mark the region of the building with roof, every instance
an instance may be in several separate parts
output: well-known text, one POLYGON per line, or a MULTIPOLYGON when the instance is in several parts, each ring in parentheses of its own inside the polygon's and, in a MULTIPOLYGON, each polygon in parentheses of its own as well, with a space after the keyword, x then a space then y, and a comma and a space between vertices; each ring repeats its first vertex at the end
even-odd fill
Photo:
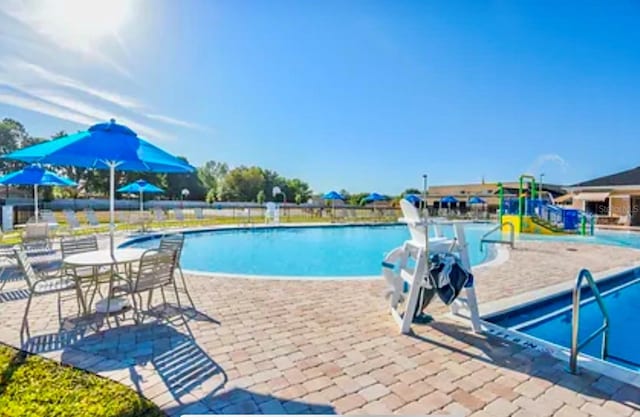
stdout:
POLYGON ((572 201, 568 202, 574 207, 598 216, 600 223, 627 225, 640 225, 640 166, 628 170, 578 183, 567 188, 572 201))

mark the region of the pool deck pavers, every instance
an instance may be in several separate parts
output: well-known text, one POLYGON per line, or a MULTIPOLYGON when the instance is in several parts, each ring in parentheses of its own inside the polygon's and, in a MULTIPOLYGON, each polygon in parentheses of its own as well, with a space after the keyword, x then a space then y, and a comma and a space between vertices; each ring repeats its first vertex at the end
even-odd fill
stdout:
MULTIPOLYGON (((158 310, 168 321, 149 321, 138 327, 130 320, 96 333, 73 322, 74 300, 63 300, 65 320, 61 331, 57 320, 55 295, 36 298, 30 319, 32 338, 22 345, 19 338, 20 321, 26 301, 23 281, 10 281, 0 295, 0 341, 111 378, 135 389, 173 415, 205 413, 238 414, 260 413, 437 414, 485 416, 640 416, 640 389, 584 369, 577 377, 564 371, 566 364, 541 351, 529 349, 486 334, 473 334, 467 325, 449 317, 443 305, 431 309, 436 319, 429 325, 413 325, 413 335, 400 335, 388 312, 382 280, 312 281, 246 279, 189 275, 188 280, 198 311, 186 309, 186 325, 174 306, 158 310)), ((640 250, 568 243, 520 242, 504 264, 475 270, 478 299, 481 306, 557 285, 570 285, 579 269, 586 266, 596 272, 640 263, 640 250)))

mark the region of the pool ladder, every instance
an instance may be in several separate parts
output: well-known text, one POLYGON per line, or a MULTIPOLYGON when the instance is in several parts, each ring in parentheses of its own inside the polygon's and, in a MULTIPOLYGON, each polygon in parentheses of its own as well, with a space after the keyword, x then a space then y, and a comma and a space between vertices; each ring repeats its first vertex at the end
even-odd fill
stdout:
POLYGON ((504 222, 503 224, 499 224, 485 233, 482 237, 480 241, 480 249, 482 253, 485 243, 504 244, 508 244, 512 249, 514 248, 515 234, 515 228, 512 222, 504 222), (488 236, 497 231, 501 229, 503 225, 509 227, 509 240, 493 239, 487 239, 488 236))
POLYGON ((607 310, 601 295, 590 271, 586 269, 582 269, 578 274, 573 291, 571 346, 569 365, 568 371, 573 374, 577 374, 577 361, 580 350, 602 333, 603 335, 601 350, 601 359, 606 359, 608 355, 609 324, 610 322, 607 310), (579 322, 581 303, 580 303, 583 279, 585 278, 603 315, 603 325, 595 331, 583 341, 579 343, 579 322))

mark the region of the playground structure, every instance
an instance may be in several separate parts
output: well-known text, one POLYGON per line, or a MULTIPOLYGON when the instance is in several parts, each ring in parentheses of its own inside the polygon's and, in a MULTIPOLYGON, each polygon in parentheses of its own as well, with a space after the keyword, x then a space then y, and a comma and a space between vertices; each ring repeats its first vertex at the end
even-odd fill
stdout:
POLYGON ((502 183, 498 184, 499 203, 498 212, 499 223, 503 232, 507 232, 513 229, 517 233, 526 233, 552 235, 564 234, 593 235, 594 231, 595 219, 592 215, 576 209, 570 209, 555 205, 551 196, 544 198, 538 189, 535 178, 530 175, 521 175, 519 179, 519 189, 516 197, 505 199, 505 193, 502 183))

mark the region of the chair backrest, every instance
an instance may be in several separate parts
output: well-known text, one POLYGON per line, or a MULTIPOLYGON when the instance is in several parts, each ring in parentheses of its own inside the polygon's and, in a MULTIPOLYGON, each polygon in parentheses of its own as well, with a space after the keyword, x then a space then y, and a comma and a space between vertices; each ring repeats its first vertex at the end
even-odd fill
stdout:
POLYGON ((25 225, 24 234, 24 238, 28 240, 29 239, 45 239, 49 237, 49 227, 48 223, 29 223, 25 225))
POLYGON ((184 244, 184 235, 177 233, 175 234, 165 235, 161 238, 158 250, 160 251, 171 250, 176 252, 176 260, 179 261, 184 244))
POLYGON ((423 221, 420 217, 418 210, 413 204, 408 201, 403 199, 400 202, 401 209, 403 214, 403 218, 407 223, 411 237, 411 240, 418 244, 422 245, 426 245, 426 238, 427 228, 424 224, 419 224, 423 221))
POLYGON ((183 211, 179 208, 174 208, 173 211, 174 211, 174 215, 176 219, 181 221, 185 219, 183 211))
POLYGON ((154 208, 153 210, 157 221, 164 221, 167 219, 163 210, 159 208, 154 208))
POLYGON ((74 211, 68 210, 64 210, 63 212, 67 221, 71 228, 80 228, 81 226, 79 220, 78 220, 76 215, 74 211))
POLYGON ((85 215, 89 224, 93 226, 99 225, 99 220, 98 222, 97 216, 94 210, 92 209, 88 209, 86 210, 85 211, 85 215))
POLYGON ((49 223, 54 224, 58 224, 54 214, 51 210, 41 210, 40 213, 40 218, 46 222, 49 223))
POLYGON ((151 249, 144 252, 140 260, 135 280, 133 284, 133 293, 142 292, 150 289, 162 287, 173 282, 176 263, 176 252, 172 250, 159 250, 151 249))
POLYGON ((204 215, 203 210, 202 208, 194 208, 194 212, 196 219, 200 219, 198 220, 204 219, 204 215))
POLYGON ((88 235, 90 236, 76 237, 71 236, 62 238, 60 242, 61 250, 63 258, 73 254, 82 253, 93 251, 97 251, 99 249, 98 246, 97 237, 94 235, 88 235))
POLYGON ((18 266, 23 273, 26 282, 30 290, 33 288, 38 279, 37 275, 34 270, 32 265, 26 253, 22 248, 16 247, 14 250, 14 255, 17 261, 18 266))

